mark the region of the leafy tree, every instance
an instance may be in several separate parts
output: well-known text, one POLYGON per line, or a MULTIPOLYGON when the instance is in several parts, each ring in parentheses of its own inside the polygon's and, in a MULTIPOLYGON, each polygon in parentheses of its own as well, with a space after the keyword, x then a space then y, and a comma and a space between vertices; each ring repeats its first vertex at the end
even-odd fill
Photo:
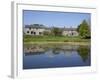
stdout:
POLYGON ((90 27, 86 21, 87 20, 83 20, 83 22, 78 26, 77 31, 78 31, 80 36, 82 37, 80 38, 86 38, 84 39, 89 38, 91 38, 90 27))
POLYGON ((51 33, 47 31, 45 31, 44 30, 43 35, 51 35, 51 33))
POLYGON ((89 52, 90 54, 90 50, 89 46, 80 46, 80 48, 79 46, 77 50, 78 52, 78 53, 84 62, 86 62, 86 61, 90 55, 89 52))
POLYGON ((54 27, 51 32, 52 32, 54 36, 61 36, 62 34, 62 30, 58 28, 54 27))
POLYGON ((81 25, 78 25, 77 30, 79 33, 80 26, 81 25))

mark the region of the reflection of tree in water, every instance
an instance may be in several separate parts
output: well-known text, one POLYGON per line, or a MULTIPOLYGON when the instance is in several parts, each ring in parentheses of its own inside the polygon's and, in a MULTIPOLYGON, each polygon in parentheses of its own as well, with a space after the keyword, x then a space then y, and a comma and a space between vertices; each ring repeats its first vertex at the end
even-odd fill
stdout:
POLYGON ((56 54, 54 55, 59 54, 60 54, 60 49, 58 48, 54 48, 52 52, 54 53, 52 54, 56 54))
POLYGON ((38 55, 48 53, 50 55, 54 55, 52 56, 57 55, 62 53, 68 56, 69 54, 70 56, 73 51, 77 51, 78 53, 81 57, 84 62, 87 60, 90 52, 90 48, 87 46, 78 46, 72 45, 74 46, 70 45, 27 45, 29 46, 24 46, 24 51, 26 55, 38 55), (52 52, 49 52, 50 51, 52 52))
POLYGON ((88 47, 86 46, 80 46, 77 50, 79 55, 80 55, 83 61, 86 62, 86 61, 90 56, 90 49, 88 45, 88 47))

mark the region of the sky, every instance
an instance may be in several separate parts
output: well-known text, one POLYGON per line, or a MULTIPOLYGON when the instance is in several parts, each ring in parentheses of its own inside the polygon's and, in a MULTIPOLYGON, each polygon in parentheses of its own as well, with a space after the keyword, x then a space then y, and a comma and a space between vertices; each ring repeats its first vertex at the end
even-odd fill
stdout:
POLYGON ((69 12, 58 12, 44 11, 40 11, 28 10, 24 10, 23 13, 23 21, 24 27, 26 25, 37 24, 41 24, 45 25, 49 27, 55 26, 56 27, 64 27, 64 26, 68 28, 72 27, 75 28, 84 20, 88 20, 86 21, 90 22, 91 16, 91 14, 89 13, 83 13, 69 12))

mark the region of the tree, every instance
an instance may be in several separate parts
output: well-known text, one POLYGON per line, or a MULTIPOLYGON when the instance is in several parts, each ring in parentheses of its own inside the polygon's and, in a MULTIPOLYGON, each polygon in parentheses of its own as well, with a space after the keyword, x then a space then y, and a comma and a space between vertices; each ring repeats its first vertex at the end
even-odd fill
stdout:
POLYGON ((86 38, 84 39, 89 38, 91 38, 90 27, 86 21, 87 20, 83 20, 83 22, 78 26, 77 31, 78 31, 80 36, 82 37, 80 38, 86 38))
POLYGON ((81 25, 78 25, 77 30, 79 33, 80 26, 81 25))
POLYGON ((51 32, 52 32, 54 36, 61 36, 62 34, 62 30, 58 28, 54 27, 51 32))
POLYGON ((47 31, 45 31, 44 30, 43 35, 47 35, 45 36, 50 35, 51 35, 51 33, 47 31))
POLYGON ((88 54, 90 54, 90 50, 89 46, 82 46, 78 47, 77 51, 80 56, 85 63, 86 61, 90 55, 88 54))

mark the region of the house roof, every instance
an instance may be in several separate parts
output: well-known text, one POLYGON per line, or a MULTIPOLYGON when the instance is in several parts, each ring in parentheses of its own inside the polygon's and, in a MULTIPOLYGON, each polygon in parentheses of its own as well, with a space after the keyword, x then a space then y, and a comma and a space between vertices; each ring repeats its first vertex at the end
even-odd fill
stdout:
POLYGON ((62 28, 63 31, 76 31, 78 29, 76 28, 62 28))
MULTIPOLYGON (((55 27, 48 27, 42 24, 34 24, 30 25, 25 25, 25 28, 32 28, 43 29, 50 30, 54 28, 55 27)), ((58 28, 64 31, 76 31, 78 29, 76 28, 58 28)))
POLYGON ((31 25, 25 25, 25 28, 33 28, 42 29, 46 29, 48 28, 44 25, 40 24, 33 24, 31 25))

